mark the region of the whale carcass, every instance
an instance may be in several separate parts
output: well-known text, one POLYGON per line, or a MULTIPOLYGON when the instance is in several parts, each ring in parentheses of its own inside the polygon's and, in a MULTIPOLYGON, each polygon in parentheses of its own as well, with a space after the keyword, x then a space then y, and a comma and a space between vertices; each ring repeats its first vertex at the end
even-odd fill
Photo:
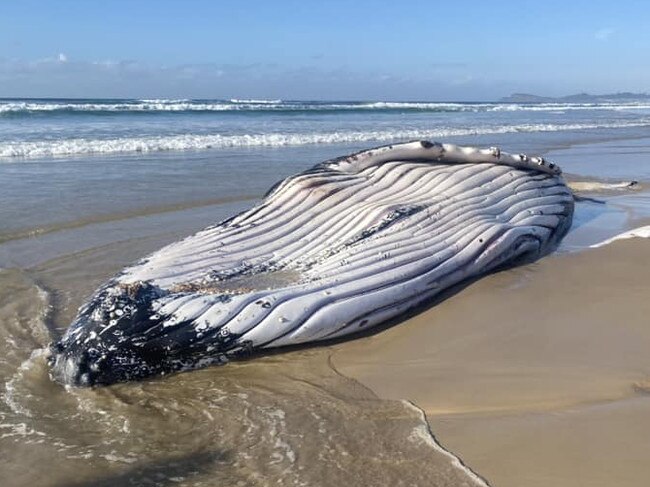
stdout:
POLYGON ((540 158, 508 154, 496 148, 482 149, 418 141, 376 148, 325 162, 280 182, 253 208, 165 247, 128 268, 101 287, 81 309, 65 335, 51 347, 52 375, 61 382, 77 385, 109 384, 218 363, 258 350, 336 338, 366 330, 399 315, 459 283, 498 268, 535 259, 551 251, 570 228, 574 199, 557 166, 540 158))

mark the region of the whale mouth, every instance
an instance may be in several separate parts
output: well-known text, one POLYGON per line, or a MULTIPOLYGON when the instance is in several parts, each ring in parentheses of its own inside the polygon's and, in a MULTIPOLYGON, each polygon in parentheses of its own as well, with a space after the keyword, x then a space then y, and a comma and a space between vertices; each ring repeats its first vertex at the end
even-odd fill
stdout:
POLYGON ((166 297, 173 299, 184 294, 172 293, 146 282, 125 285, 112 282, 99 290, 90 301, 80 311, 77 317, 63 337, 49 346, 50 377, 61 384, 79 387, 106 386, 117 383, 143 379, 220 363, 228 361, 220 348, 214 346, 215 337, 209 333, 197 334, 191 323, 180 321, 169 327, 169 316, 156 313, 153 308, 156 301, 166 297))
POLYGON ((56 342, 50 346, 50 353, 48 357, 48 362, 50 366, 50 375, 55 381, 65 385, 82 386, 91 386, 96 383, 95 374, 91 373, 90 365, 82 354, 76 356, 65 352, 65 349, 61 342, 56 342))
POLYGON ((102 351, 94 347, 89 348, 68 346, 60 341, 51 345, 48 360, 50 367, 50 376, 53 380, 66 386, 81 387, 109 386, 119 383, 146 379, 178 372, 186 371, 213 365, 221 365, 229 361, 223 353, 210 354, 203 348, 188 353, 181 345, 176 351, 144 349, 128 346, 102 351))
POLYGON ((82 307, 77 317, 63 337, 50 346, 49 360, 52 379, 67 385, 80 386, 109 385, 118 382, 144 378, 163 371, 165 367, 164 355, 150 346, 146 346, 146 332, 157 324, 151 318, 151 305, 154 300, 164 296, 166 292, 148 283, 138 283, 126 286, 109 283, 98 291, 89 303, 82 307))
POLYGON ((131 349, 122 347, 119 352, 103 351, 97 348, 69 347, 60 341, 51 345, 49 359, 51 378, 62 384, 79 387, 86 387, 104 385, 110 385, 115 383, 146 378, 163 372, 164 362, 160 361, 157 367, 154 367, 131 349))

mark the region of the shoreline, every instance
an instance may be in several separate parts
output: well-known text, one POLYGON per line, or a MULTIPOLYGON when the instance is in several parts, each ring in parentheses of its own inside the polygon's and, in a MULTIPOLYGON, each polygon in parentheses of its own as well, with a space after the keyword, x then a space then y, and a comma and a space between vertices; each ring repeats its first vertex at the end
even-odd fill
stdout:
POLYGON ((506 487, 547 485, 572 486, 581 481, 590 485, 640 485, 650 473, 650 467, 638 464, 638 456, 609 449, 607 442, 593 443, 599 431, 610 436, 608 441, 623 442, 634 452, 644 452, 650 421, 643 420, 650 411, 647 383, 650 373, 650 359, 645 352, 650 344, 650 329, 644 329, 650 309, 644 298, 648 289, 643 272, 635 272, 640 261, 650 255, 647 239, 640 238, 616 242, 601 248, 551 256, 532 265, 530 269, 519 268, 488 276, 434 307, 382 333, 336 347, 331 359, 339 372, 360 382, 382 398, 412 401, 425 411, 430 427, 442 444, 493 484, 506 487))
MULTIPOLYGON (((299 463, 320 456, 318 442, 300 440, 303 430, 317 436, 323 427, 329 431, 328 466, 358 468, 352 460, 359 456, 383 464, 379 469, 354 471, 380 486, 392 479, 413 479, 412 485, 425 485, 434 477, 453 486, 459 476, 482 479, 477 485, 510 486, 500 477, 499 468, 513 472, 512 486, 558 485, 544 450, 568 432, 587 434, 595 429, 590 418, 609 414, 606 424, 614 424, 621 408, 646 427, 650 366, 643 362, 649 341, 641 325, 636 330, 635 353, 607 327, 596 328, 603 337, 589 342, 626 349, 621 362, 593 366, 598 354, 574 361, 548 360, 543 351, 567 358, 579 345, 584 322, 571 334, 568 328, 553 328, 552 316, 573 316, 585 289, 608 290, 599 280, 613 287, 617 269, 622 271, 616 300, 625 297, 634 275, 644 284, 637 262, 622 262, 644 252, 639 239, 621 241, 597 250, 580 250, 642 222, 650 222, 649 171, 634 164, 634 159, 616 155, 616 170, 628 175, 643 169, 641 190, 587 194, 603 201, 580 203, 573 229, 557 253, 532 264, 481 278, 441 303, 380 332, 353 340, 282 353, 138 384, 97 391, 75 391, 65 395, 49 380, 44 362, 36 359, 14 379, 16 403, 39 412, 33 418, 15 417, 16 424, 48 425, 44 398, 61 409, 63 419, 56 425, 71 442, 86 441, 85 433, 65 429, 65 415, 76 414, 86 422, 89 438, 104 437, 105 431, 95 432, 92 411, 70 407, 68 400, 76 395, 92 408, 107 409, 106 428, 129 419, 131 431, 148 431, 146 420, 138 425, 139 405, 122 402, 121 396, 136 395, 143 404, 160 404, 160 415, 175 417, 164 405, 179 400, 191 418, 198 404, 220 409, 222 403, 203 394, 207 386, 227 391, 228 415, 247 422, 241 407, 253 407, 265 432, 282 439, 278 447, 272 440, 263 451, 283 456, 284 468, 308 468, 299 475, 316 474, 323 465, 299 463), (538 431, 529 428, 571 415, 575 428, 552 424, 538 431), (579 272, 609 263, 611 267, 598 278, 593 270, 579 287, 579 272), (336 456, 340 445, 348 445, 349 456, 336 456), (544 442, 531 454, 530 444, 542 436, 544 442), (531 308, 545 311, 546 316, 529 317, 531 308), (277 404, 287 414, 281 422, 275 412, 277 404), (565 295, 560 305, 551 303, 563 289, 565 295), (624 362, 631 358, 638 361, 636 370, 624 362), (512 447, 519 457, 507 464, 512 447)), ((12 347, 11 340, 21 343, 24 323, 40 323, 30 281, 48 290, 52 302, 47 324, 50 335, 62 332, 87 294, 128 264, 165 245, 240 211, 251 202, 237 199, 246 172, 239 173, 240 180, 214 187, 212 178, 225 170, 217 164, 229 162, 225 154, 221 160, 195 159, 173 169, 190 187, 168 197, 164 183, 156 200, 138 192, 140 178, 166 167, 147 156, 141 171, 137 165, 105 166, 105 175, 133 181, 113 195, 110 178, 87 211, 54 231, 0 243, 0 267, 17 270, 4 276, 25 297, 6 295, 5 319, 16 326, 8 330, 7 350, 11 358, 28 348, 12 347), (191 199, 209 201, 223 191, 226 203, 196 206, 191 199), (112 219, 95 214, 117 198, 132 195, 110 207, 112 219)), ((559 149, 561 157, 542 152, 569 173, 583 162, 584 154, 599 154, 591 173, 607 181, 608 160, 620 144, 576 144, 572 150, 559 149)), ((246 193, 251 195, 277 179, 276 163, 282 155, 303 153, 295 149, 256 153, 252 161, 265 171, 246 193)), ((109 434, 121 456, 143 464, 148 459, 165 458, 167 446, 157 442, 155 449, 132 449, 121 430, 109 434)), ((81 471, 91 480, 98 471, 115 473, 120 465, 106 464, 99 454, 114 455, 92 439, 89 444, 97 452, 92 469, 81 471)), ((220 416, 200 417, 209 420, 212 433, 239 439, 235 422, 223 422, 220 416)), ((60 479, 78 472, 72 457, 61 464, 60 479)), ((42 203, 43 212, 34 212, 35 229, 50 216, 50 205, 42 203)), ((306 164, 304 160, 281 165, 279 171, 293 172, 306 164)), ((62 455, 46 443, 35 455, 62 455)), ((627 144, 632 152, 650 145, 649 140, 627 144)), ((558 450, 568 454, 580 452, 580 444, 558 450)), ((235 453, 238 462, 251 462, 245 451, 235 453)), ((617 426, 635 438, 628 421, 617 426)), ((614 298, 603 294, 596 303, 614 303, 614 298)), ((95 168, 82 166, 84 177, 93 175, 95 168)), ((250 467, 263 472, 269 466, 263 462, 250 467)), ((618 430, 613 426, 605 431, 612 439, 618 430)), ((351 474, 345 469, 336 479, 345 480, 351 474)), ((327 147, 321 155, 337 152, 337 147, 327 147)), ((70 194, 71 203, 82 201, 78 195, 70 194)), ((227 466, 238 475, 236 462, 227 466)), ((254 446, 260 437, 258 433, 250 439, 254 446)), ((187 424, 187 431, 204 436, 187 424)), ((642 463, 634 472, 646 472, 642 463)), ((310 151, 306 161, 317 158, 310 151)))
POLYGON ((569 178, 579 180, 582 174, 596 173, 599 180, 641 179, 641 187, 635 191, 580 192, 589 198, 577 205, 574 225, 557 252, 534 263, 483 277, 449 298, 391 328, 362 339, 335 345, 331 360, 341 373, 358 381, 381 398, 410 401, 422 409, 437 440, 492 484, 502 487, 571 487, 582 483, 592 486, 639 486, 650 476, 650 467, 642 459, 650 432, 649 359, 650 330, 645 327, 650 311, 646 298, 650 289, 642 264, 650 257, 650 243, 644 237, 615 241, 598 249, 589 247, 617 234, 650 223, 650 197, 647 186, 648 166, 643 164, 649 140, 636 139, 627 144, 615 140, 544 150, 545 157, 559 163, 569 178))
POLYGON ((462 458, 452 452, 443 446, 436 437, 427 418, 426 412, 413 401, 405 400, 401 400, 402 404, 418 413, 423 424, 417 434, 423 438, 425 442, 429 444, 433 449, 449 458, 454 466, 465 473, 473 482, 482 487, 490 487, 489 482, 477 472, 465 464, 462 458))

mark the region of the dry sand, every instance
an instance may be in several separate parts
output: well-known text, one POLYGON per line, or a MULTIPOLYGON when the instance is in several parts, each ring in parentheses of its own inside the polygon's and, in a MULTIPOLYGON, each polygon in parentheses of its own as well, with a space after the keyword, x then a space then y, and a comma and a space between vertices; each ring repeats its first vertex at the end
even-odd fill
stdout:
POLYGON ((548 257, 534 264, 488 276, 414 318, 374 336, 336 346, 332 361, 340 372, 367 385, 381 397, 412 400, 426 411, 431 426, 439 441, 497 487, 649 486, 650 480, 650 240, 634 238, 597 249, 548 257))

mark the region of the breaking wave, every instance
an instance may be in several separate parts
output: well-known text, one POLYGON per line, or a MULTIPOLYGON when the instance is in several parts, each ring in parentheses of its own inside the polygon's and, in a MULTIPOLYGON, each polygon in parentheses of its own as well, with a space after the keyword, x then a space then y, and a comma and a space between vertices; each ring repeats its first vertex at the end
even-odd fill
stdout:
POLYGON ((621 111, 632 110, 650 110, 650 104, 646 103, 547 103, 529 104, 507 103, 465 103, 443 102, 393 102, 389 101, 351 102, 285 101, 278 99, 240 99, 218 100, 162 99, 142 99, 133 100, 0 100, 0 116, 9 116, 14 117, 49 114, 125 114, 152 113, 249 112, 299 112, 324 113, 331 112, 406 111, 451 113, 462 112, 503 112, 524 111, 539 112, 605 110, 621 111))
POLYGON ((342 131, 295 133, 275 133, 230 135, 218 134, 194 134, 109 138, 104 139, 74 138, 51 140, 27 141, 10 141, 0 142, 0 158, 55 156, 141 152, 204 150, 218 148, 252 147, 265 146, 272 147, 346 143, 402 141, 411 139, 528 132, 545 132, 650 126, 650 118, 641 120, 606 123, 542 124, 519 124, 487 127, 461 128, 438 128, 426 130, 408 129, 365 131, 342 131))
POLYGON ((229 100, 231 101, 229 102, 236 104, 277 104, 282 103, 282 100, 278 99, 271 100, 261 99, 238 99, 234 98, 229 100))

